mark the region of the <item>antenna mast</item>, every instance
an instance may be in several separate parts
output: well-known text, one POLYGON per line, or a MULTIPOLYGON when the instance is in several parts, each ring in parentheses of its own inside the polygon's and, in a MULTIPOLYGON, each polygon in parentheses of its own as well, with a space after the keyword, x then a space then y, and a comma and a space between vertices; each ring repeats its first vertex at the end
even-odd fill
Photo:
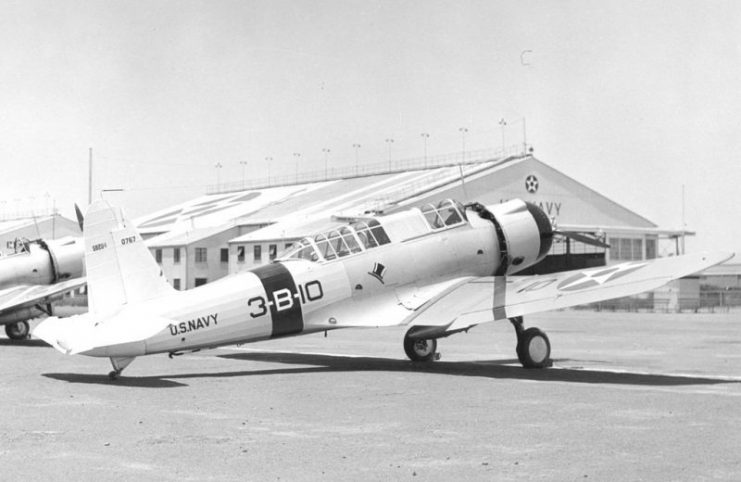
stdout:
POLYGON ((89 147, 89 164, 88 195, 88 205, 92 204, 92 188, 93 166, 93 149, 89 147))

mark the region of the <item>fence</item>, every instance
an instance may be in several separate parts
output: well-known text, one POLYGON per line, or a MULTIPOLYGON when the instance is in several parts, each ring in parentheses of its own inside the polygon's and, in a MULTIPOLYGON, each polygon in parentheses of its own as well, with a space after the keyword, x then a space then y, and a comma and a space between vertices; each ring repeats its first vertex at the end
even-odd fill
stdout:
POLYGON ((292 174, 286 174, 264 178, 224 183, 209 186, 206 194, 215 194, 233 192, 268 187, 308 183, 392 173, 405 172, 411 170, 427 169, 440 167, 477 164, 512 157, 528 156, 529 146, 519 144, 502 149, 491 149, 461 152, 420 158, 406 159, 345 167, 336 167, 320 170, 292 174))
POLYGON ((733 309, 741 308, 741 290, 700 290, 699 297, 681 297, 673 301, 665 299, 655 299, 652 292, 641 296, 619 298, 580 306, 576 309, 601 311, 656 312, 666 313, 677 312, 705 312, 709 313, 722 312, 727 312, 733 309))

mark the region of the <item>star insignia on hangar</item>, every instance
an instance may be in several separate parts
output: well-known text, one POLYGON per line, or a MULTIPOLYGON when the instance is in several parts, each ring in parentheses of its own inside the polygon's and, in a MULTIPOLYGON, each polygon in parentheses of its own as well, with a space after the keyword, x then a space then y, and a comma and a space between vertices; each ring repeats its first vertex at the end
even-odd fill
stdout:
POLYGON ((525 181, 525 186, 528 193, 532 193, 532 194, 536 193, 539 187, 539 182, 536 176, 532 175, 528 175, 525 181))
POLYGON ((647 265, 647 263, 626 263, 618 265, 579 273, 568 278, 561 282, 557 287, 561 291, 576 291, 595 287, 609 282, 613 280, 624 276, 640 269, 647 265))

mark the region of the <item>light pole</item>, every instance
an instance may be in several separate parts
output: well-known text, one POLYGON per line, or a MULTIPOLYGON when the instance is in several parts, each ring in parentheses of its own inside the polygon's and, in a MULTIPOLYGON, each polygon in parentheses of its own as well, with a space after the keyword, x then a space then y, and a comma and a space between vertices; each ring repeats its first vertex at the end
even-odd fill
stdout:
POLYGON ((504 118, 500 118, 499 124, 501 127, 502 148, 502 156, 506 155, 505 154, 505 128, 507 124, 507 123, 504 118))
POLYGON ((244 190, 245 184, 245 171, 247 163, 246 161, 241 161, 239 162, 242 167, 242 187, 244 190))
POLYGON ((273 158, 269 156, 264 158, 267 164, 267 169, 268 177, 267 175, 268 185, 272 184, 270 182, 270 167, 273 160, 273 158))
POLYGON ((469 130, 465 127, 461 127, 460 129, 459 127, 459 132, 461 132, 462 138, 462 162, 465 162, 465 140, 466 134, 469 130))
POLYGON ((386 138, 385 141, 387 143, 388 149, 388 154, 389 172, 391 169, 391 144, 394 143, 394 139, 390 138, 386 138))
POLYGON ((216 170, 216 175, 217 179, 216 188, 217 192, 219 191, 220 187, 220 171, 223 167, 223 165, 219 162, 218 162, 213 166, 216 170))
POLYGON ((301 154, 296 152, 294 152, 293 155, 296 159, 296 170, 295 172, 296 182, 298 185, 298 174, 299 160, 301 156, 301 154))
POLYGON ((427 142, 431 134, 424 132, 420 134, 423 139, 424 147, 424 166, 426 169, 427 165, 427 142))
POLYGON ((356 160, 355 167, 355 173, 357 176, 359 167, 358 156, 358 149, 362 147, 360 144, 356 143, 351 146, 354 148, 355 152, 355 162, 356 160))
POLYGON ((325 162, 325 181, 328 177, 328 159, 329 153, 332 151, 328 148, 323 148, 322 151, 324 152, 325 162))

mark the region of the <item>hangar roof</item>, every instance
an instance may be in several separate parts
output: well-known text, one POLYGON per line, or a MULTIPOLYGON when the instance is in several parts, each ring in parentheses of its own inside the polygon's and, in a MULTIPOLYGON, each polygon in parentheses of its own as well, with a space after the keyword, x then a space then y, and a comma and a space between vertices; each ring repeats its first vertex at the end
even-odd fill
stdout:
MULTIPOLYGON (((79 228, 76 222, 59 215, 54 215, 37 218, 26 218, 6 220, 0 220, 0 235, 4 235, 25 228, 52 223, 55 223, 58 227, 70 229, 79 233, 79 228)), ((71 233, 65 233, 66 236, 71 233)))
POLYGON ((233 225, 226 224, 224 225, 199 228, 188 230, 178 230, 165 233, 146 240, 146 245, 151 248, 154 247, 171 247, 188 245, 211 237, 230 229, 233 225))
MULTIPOLYGON (((290 185, 264 187, 236 192, 205 195, 177 206, 137 219, 137 223, 142 233, 151 235, 175 230, 182 233, 186 225, 193 235, 198 230, 208 228, 223 230, 235 226, 271 224, 230 241, 243 242, 301 237, 337 224, 333 217, 354 217, 370 211, 391 212, 408 207, 451 197, 464 202, 473 200, 486 204, 496 204, 512 198, 519 198, 539 205, 560 225, 601 226, 603 230, 671 235, 681 232, 661 230, 652 222, 529 155, 500 158, 488 158, 459 165, 451 164, 430 168, 418 167, 400 171, 290 185), (463 176, 466 185, 460 184, 463 176)), ((174 236, 171 240, 184 240, 174 236)))

